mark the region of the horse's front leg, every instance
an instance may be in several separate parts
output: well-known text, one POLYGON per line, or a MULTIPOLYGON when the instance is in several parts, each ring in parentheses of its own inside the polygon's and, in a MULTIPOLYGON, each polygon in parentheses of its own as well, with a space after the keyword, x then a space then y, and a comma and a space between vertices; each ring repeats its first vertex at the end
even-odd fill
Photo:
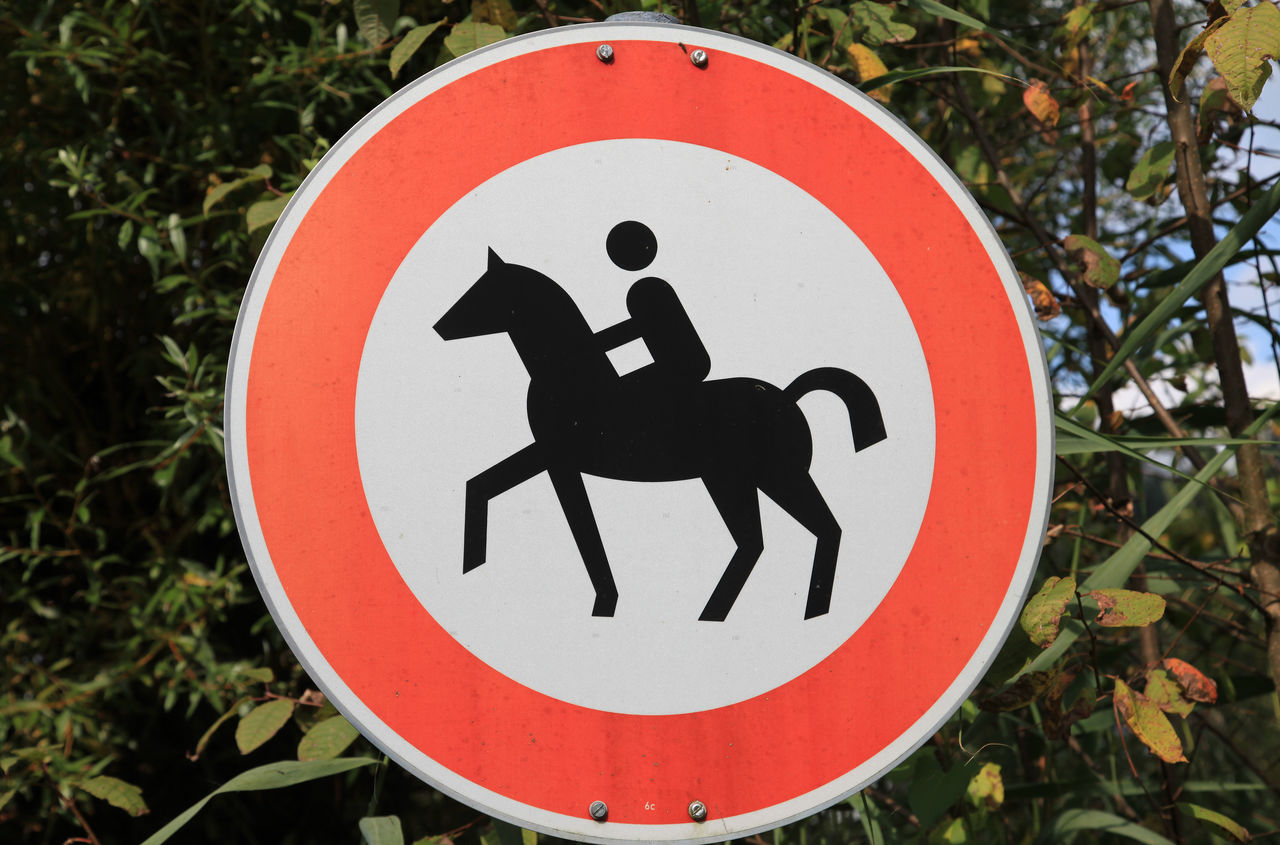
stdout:
POLYGON ((580 472, 553 467, 549 471, 550 478, 575 540, 596 594, 592 615, 603 617, 614 616, 618 593, 580 472))
POLYGON ((463 559, 463 572, 468 572, 484 563, 486 558, 488 504, 490 500, 547 469, 539 446, 535 443, 522 449, 471 479, 466 485, 463 559))

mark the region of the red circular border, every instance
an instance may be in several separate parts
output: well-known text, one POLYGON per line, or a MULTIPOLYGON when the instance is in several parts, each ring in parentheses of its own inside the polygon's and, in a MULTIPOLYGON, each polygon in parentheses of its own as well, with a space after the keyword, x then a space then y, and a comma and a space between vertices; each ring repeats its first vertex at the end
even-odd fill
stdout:
POLYGON ((323 188, 292 237, 270 284, 255 333, 246 394, 246 444, 254 502, 271 562, 306 632, 344 683, 397 734, 439 764, 473 783, 527 805, 579 818, 590 800, 606 800, 612 823, 688 823, 682 809, 694 798, 708 802, 713 819, 762 810, 819 788, 845 774, 893 741, 921 717, 967 665, 1006 595, 1032 518, 1037 460, 1036 410, 1027 350, 1000 273, 960 210, 912 153, 848 104, 802 79, 750 59, 718 51, 705 71, 673 59, 674 43, 627 41, 610 66, 596 60, 594 42, 546 48, 479 69, 413 104, 359 148, 323 188), (669 716, 621 715, 566 704, 510 681, 465 650, 428 615, 401 579, 381 543, 363 493, 355 448, 354 407, 361 351, 378 302, 403 257, 441 214, 472 188, 521 161, 570 145, 615 138, 651 138, 698 144, 740 156, 781 175, 825 204, 863 240, 898 288, 923 346, 934 390, 937 437, 933 488, 918 539, 893 589, 855 635, 813 670, 764 695, 716 710, 669 716))

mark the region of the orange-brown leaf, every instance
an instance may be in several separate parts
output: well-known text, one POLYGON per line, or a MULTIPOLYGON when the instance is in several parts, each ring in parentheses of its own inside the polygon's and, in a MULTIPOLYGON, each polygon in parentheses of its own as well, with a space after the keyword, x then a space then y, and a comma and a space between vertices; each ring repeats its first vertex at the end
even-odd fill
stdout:
POLYGON ((1216 702, 1218 692, 1214 681, 1194 667, 1182 660, 1175 658, 1166 658, 1163 662, 1164 667, 1171 673, 1183 690, 1185 695, 1189 700, 1208 704, 1216 702))
POLYGON ((1052 95, 1048 86, 1043 80, 1033 79, 1022 95, 1024 104, 1030 113, 1047 129, 1056 126, 1059 118, 1060 108, 1058 103, 1052 95))
POLYGON ((1031 302, 1039 320, 1046 321, 1060 315, 1061 307, 1058 300, 1043 282, 1028 274, 1020 272, 1023 287, 1031 302))

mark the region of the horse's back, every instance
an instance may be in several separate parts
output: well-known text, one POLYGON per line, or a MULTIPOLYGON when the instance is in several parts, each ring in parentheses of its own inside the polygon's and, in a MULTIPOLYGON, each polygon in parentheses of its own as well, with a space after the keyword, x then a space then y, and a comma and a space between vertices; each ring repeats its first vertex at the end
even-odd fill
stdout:
POLYGON ((619 391, 573 422, 557 439, 563 446, 554 450, 566 454, 580 471, 597 476, 637 481, 673 481, 713 475, 731 475, 753 483, 762 474, 771 475, 785 467, 807 469, 811 456, 811 441, 805 417, 778 387, 756 379, 730 378, 677 387, 655 399, 651 393, 639 398, 619 391))

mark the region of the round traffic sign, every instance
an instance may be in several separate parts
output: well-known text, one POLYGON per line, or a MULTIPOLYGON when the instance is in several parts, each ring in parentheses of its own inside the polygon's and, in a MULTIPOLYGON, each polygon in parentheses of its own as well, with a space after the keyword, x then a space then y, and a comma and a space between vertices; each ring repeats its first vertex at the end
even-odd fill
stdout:
POLYGON ((812 65, 748 41, 682 26, 623 23, 557 29, 500 43, 448 64, 395 94, 335 145, 295 195, 263 250, 238 322, 227 386, 227 459, 242 537, 265 599, 299 659, 348 719, 404 766, 454 796, 522 826, 589 841, 718 841, 779 825, 846 797, 912 752, 965 699, 1009 632, 1034 569, 1048 510, 1052 449, 1050 394, 1038 336, 1010 261, 970 196, 923 143, 871 100, 812 65))

